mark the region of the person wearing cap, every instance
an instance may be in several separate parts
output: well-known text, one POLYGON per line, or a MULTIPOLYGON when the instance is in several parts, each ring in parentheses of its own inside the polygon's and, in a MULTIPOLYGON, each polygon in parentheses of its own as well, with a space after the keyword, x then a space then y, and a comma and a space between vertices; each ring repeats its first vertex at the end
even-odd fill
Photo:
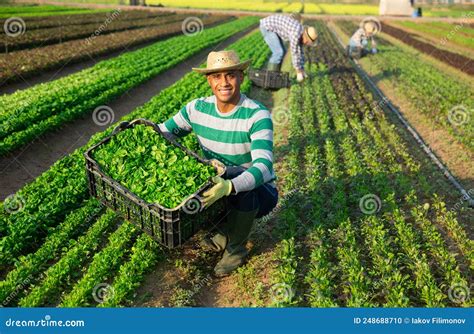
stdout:
POLYGON ((206 68, 193 68, 193 71, 206 75, 207 81, 213 92, 212 96, 197 98, 185 105, 179 112, 159 126, 164 135, 172 138, 185 136, 191 132, 195 133, 202 149, 204 156, 216 165, 214 159, 219 161, 227 167, 224 176, 211 179, 215 185, 203 194, 202 202, 206 208, 222 198, 226 201, 226 218, 222 224, 214 227, 215 234, 206 236, 201 242, 202 246, 210 250, 223 253, 222 257, 215 267, 214 272, 216 276, 225 276, 242 264, 247 254, 246 245, 254 220, 267 214, 276 206, 278 198, 273 167, 273 125, 270 113, 264 105, 249 98, 240 92, 240 86, 244 78, 244 70, 249 66, 250 60, 241 62, 235 51, 220 51, 208 53, 206 68))
POLYGON ((359 59, 364 56, 370 53, 377 53, 377 45, 374 36, 380 29, 380 23, 375 19, 366 19, 362 21, 359 28, 352 36, 347 47, 348 55, 352 58, 359 59), (368 42, 369 38, 371 43, 371 52, 369 51, 368 42))
POLYGON ((316 29, 310 26, 303 26, 297 19, 292 16, 278 14, 269 16, 260 20, 260 29, 264 39, 268 45, 272 52, 267 69, 275 72, 280 70, 283 57, 286 51, 282 41, 289 41, 292 58, 292 62, 297 74, 297 81, 300 82, 305 79, 304 64, 303 45, 312 46, 316 46, 318 35, 316 29))

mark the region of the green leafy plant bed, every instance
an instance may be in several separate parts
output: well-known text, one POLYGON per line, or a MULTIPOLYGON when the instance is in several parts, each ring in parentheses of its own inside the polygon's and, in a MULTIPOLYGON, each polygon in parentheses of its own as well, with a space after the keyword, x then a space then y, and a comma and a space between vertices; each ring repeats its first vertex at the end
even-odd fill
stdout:
POLYGON ((175 208, 191 195, 198 191, 212 176, 216 175, 213 167, 202 163, 178 147, 172 145, 164 137, 149 126, 143 125, 138 125, 119 132, 92 154, 105 173, 148 203, 155 203, 170 209, 175 208))

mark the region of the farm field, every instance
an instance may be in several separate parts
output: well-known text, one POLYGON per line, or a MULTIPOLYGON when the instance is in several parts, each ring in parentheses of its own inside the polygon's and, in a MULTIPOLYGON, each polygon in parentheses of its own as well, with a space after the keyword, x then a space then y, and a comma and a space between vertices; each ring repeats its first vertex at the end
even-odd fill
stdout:
MULTIPOLYGON (((470 25, 462 25, 443 46, 435 43, 455 29, 455 23, 383 20, 382 33, 376 36, 379 52, 360 59, 357 66, 347 56, 343 46, 358 26, 356 19, 305 19, 305 24, 314 25, 320 37, 317 47, 304 47, 306 80, 298 84, 289 53, 284 57, 283 70, 290 72, 291 86, 273 91, 254 86, 246 75, 241 87, 242 93, 264 104, 272 114, 274 145, 272 150, 280 202, 272 212, 256 221, 247 246, 250 252, 247 261, 231 275, 221 278, 212 275, 220 254, 204 251, 199 244, 210 225, 199 231, 179 248, 169 249, 90 195, 84 152, 113 133, 118 123, 143 118, 158 124, 167 120, 191 100, 213 94, 204 75, 193 72, 188 61, 205 50, 227 49, 236 51, 242 60, 251 59, 251 68, 265 68, 271 53, 258 28, 259 17, 222 15, 122 10, 106 24, 114 11, 87 11, 59 6, 22 6, 0 7, 2 27, 11 15, 25 17, 26 32, 18 36, 0 35, 0 88, 24 81, 24 88, 0 97, 0 158, 15 161, 28 146, 47 145, 46 136, 87 117, 104 126, 77 149, 68 149, 39 176, 10 195, 2 190, 3 173, 11 167, 0 165, 0 302, 7 307, 174 307, 193 306, 216 307, 411 307, 470 308, 474 303, 469 289, 474 283, 474 210, 463 195, 452 185, 387 106, 390 100, 470 195, 474 198, 474 87, 471 38, 474 34, 470 25), (132 92, 185 62, 190 69, 138 108, 130 108, 124 117, 114 118, 114 110, 106 106, 119 98, 138 99, 132 92), (117 55, 71 74, 30 86, 28 80, 48 70, 55 70, 119 51, 117 55), (359 71, 363 69, 384 94, 383 100, 376 96, 359 71), (107 110, 106 121, 96 111, 107 110)), ((153 130, 136 127, 133 131, 121 132, 94 154, 104 172, 148 203, 158 201, 167 208, 176 207, 215 173, 212 168, 194 164, 180 149, 171 149, 153 130), (168 174, 155 172, 166 165, 168 174)), ((180 0, 158 2, 181 7, 280 11, 286 13, 300 11, 300 4, 276 1, 251 1, 218 2, 180 0)), ((342 5, 305 2, 305 13, 344 15, 377 15, 377 5, 342 5)), ((190 151, 202 154, 198 137, 191 135, 176 140, 190 151)))
POLYGON ((110 10, 104 9, 91 9, 71 7, 51 5, 40 6, 34 5, 27 5, 13 6, 0 3, 0 18, 6 18, 20 15, 23 17, 38 17, 49 16, 72 15, 76 15, 81 14, 92 13, 105 12, 110 10))
MULTIPOLYGON (((471 161, 473 157, 473 128, 474 124, 471 120, 469 108, 473 100, 473 84, 472 77, 463 75, 470 73, 472 62, 465 69, 465 64, 457 64, 455 71, 447 71, 446 65, 451 63, 445 57, 443 62, 437 63, 420 55, 419 51, 397 41, 384 33, 378 39, 381 52, 375 57, 368 57, 360 62, 368 73, 383 85, 388 94, 406 108, 401 111, 412 116, 413 121, 419 130, 427 133, 438 130, 442 132, 446 142, 435 144, 434 135, 424 136, 441 149, 439 153, 447 161, 453 160, 452 169, 456 169, 460 175, 466 175, 463 179, 470 180, 473 172, 471 161), (448 157, 449 150, 454 150, 459 153, 448 157), (422 76, 424 79, 422 83, 416 79, 422 76)), ((351 21, 337 21, 336 26, 340 28, 341 37, 346 40, 350 31, 355 28, 355 23, 351 21)), ((465 183, 469 190, 472 186, 472 180, 465 183)))
MULTIPOLYGON (((223 0, 209 1, 187 0, 150 0, 145 3, 151 6, 162 5, 167 7, 188 8, 207 9, 222 10, 226 9, 233 10, 256 11, 279 12, 297 12, 302 10, 301 1, 271 0, 259 0, 253 1, 243 0, 227 1, 223 0)), ((308 0, 304 2, 304 13, 311 14, 346 15, 378 15, 379 11, 378 5, 371 3, 366 4, 361 1, 358 3, 334 3, 334 1, 326 1, 308 0)), ((423 11, 423 15, 427 17, 439 18, 450 17, 462 18, 473 8, 468 5, 453 5, 447 6, 427 5, 425 4, 420 6, 423 11)), ((123 4, 124 2, 119 0, 76 0, 75 3, 123 4)), ((69 0, 58 0, 67 2, 69 0)))
MULTIPOLYGON (((389 24, 383 24, 384 32, 423 52, 446 63, 467 73, 467 74, 474 75, 474 69, 472 56, 466 56, 445 49, 441 49, 426 42, 418 39, 416 35, 411 35, 402 29, 399 29, 389 24)), ((472 38, 472 36, 465 36, 466 39, 472 38)))
POLYGON ((166 69, 196 52, 225 38, 240 30, 246 28, 257 21, 251 17, 242 19, 209 29, 192 40, 184 36, 179 36, 130 53, 126 53, 119 57, 99 63, 93 67, 64 78, 0 97, 0 105, 2 109, 0 116, 0 126, 2 130, 0 148, 0 154, 4 154, 22 146, 38 136, 60 126, 65 122, 91 111, 124 92, 166 69), (129 66, 134 63, 140 63, 141 67, 129 66), (174 56, 176 52, 181 52, 179 56, 174 56), (68 87, 69 91, 63 88, 68 87))
MULTIPOLYGON (((20 36, 10 36, 4 35, 0 41, 4 46, 1 52, 6 52, 19 50, 41 46, 46 46, 52 44, 59 44, 67 41, 90 37, 94 33, 97 28, 97 22, 90 23, 92 24, 70 25, 62 25, 55 27, 31 30, 20 36)), ((101 35, 106 35, 110 33, 127 30, 128 31, 146 27, 151 27, 161 25, 171 24, 175 22, 180 22, 185 18, 181 15, 173 15, 165 14, 150 18, 140 18, 140 20, 134 20, 127 17, 123 18, 120 12, 116 12, 117 20, 115 20, 113 14, 110 17, 112 22, 105 28, 101 30, 101 35)))
POLYGON ((437 44, 441 44, 449 42, 459 46, 474 49, 474 44, 473 40, 474 34, 474 29, 471 25, 460 23, 456 24, 443 22, 433 22, 417 23, 410 21, 402 21, 398 22, 391 22, 392 25, 396 25, 409 30, 412 30, 420 34, 421 36, 429 38, 438 42, 437 44))
MULTIPOLYGON (((0 55, 0 79, 2 84, 0 86, 23 79, 42 72, 46 70, 50 70, 99 56, 108 54, 112 52, 154 41, 175 35, 181 32, 183 16, 175 15, 166 15, 164 18, 156 17, 150 20, 154 21, 150 27, 141 27, 134 29, 134 34, 130 34, 128 29, 117 32, 112 32, 90 38, 91 34, 86 35, 86 39, 80 38, 67 41, 61 41, 61 43, 15 51, 0 55)), ((199 16, 198 14, 197 18, 202 19, 202 23, 208 25, 214 25, 230 19, 229 17, 217 16, 199 16)))

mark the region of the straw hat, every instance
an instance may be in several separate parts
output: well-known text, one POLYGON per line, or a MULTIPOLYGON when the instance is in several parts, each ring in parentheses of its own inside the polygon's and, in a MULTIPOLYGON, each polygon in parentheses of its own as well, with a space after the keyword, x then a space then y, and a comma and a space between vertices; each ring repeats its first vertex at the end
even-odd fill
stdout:
POLYGON ((369 33, 376 34, 381 31, 381 24, 379 20, 375 17, 370 17, 366 18, 361 22, 359 26, 369 33))
POLYGON ((207 58, 207 68, 192 68, 193 71, 203 74, 207 74, 219 72, 227 70, 245 70, 250 64, 251 60, 247 60, 242 62, 241 63, 239 57, 235 51, 231 50, 227 51, 210 52, 207 58))
POLYGON ((316 29, 314 27, 305 25, 304 28, 304 32, 308 38, 312 41, 312 45, 316 45, 318 36, 316 29))

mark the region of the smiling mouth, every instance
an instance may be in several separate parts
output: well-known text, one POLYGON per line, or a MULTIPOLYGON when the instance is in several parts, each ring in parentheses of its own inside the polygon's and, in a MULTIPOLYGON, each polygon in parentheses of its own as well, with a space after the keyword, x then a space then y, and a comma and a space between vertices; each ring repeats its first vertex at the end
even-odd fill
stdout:
POLYGON ((219 89, 219 92, 222 93, 226 94, 231 92, 232 90, 231 88, 228 88, 224 89, 219 89))

